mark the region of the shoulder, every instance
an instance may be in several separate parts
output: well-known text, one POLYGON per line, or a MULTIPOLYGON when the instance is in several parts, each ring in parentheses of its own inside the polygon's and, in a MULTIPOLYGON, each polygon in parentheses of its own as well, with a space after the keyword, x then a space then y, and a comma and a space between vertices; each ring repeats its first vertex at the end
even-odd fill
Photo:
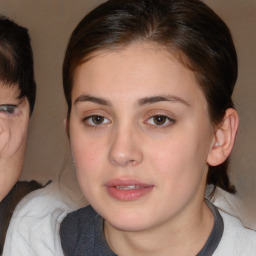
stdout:
POLYGON ((71 212, 66 216, 61 225, 65 225, 69 223, 73 223, 75 222, 83 225, 91 222, 96 218, 99 216, 89 204, 88 206, 79 209, 75 211, 71 212))
POLYGON ((52 183, 46 187, 33 192, 24 198, 18 205, 15 210, 8 229, 4 250, 4 254, 9 256, 16 255, 32 256, 33 255, 60 255, 56 251, 61 250, 59 239, 59 230, 60 224, 66 215, 70 212, 78 208, 79 206, 72 202, 69 198, 64 196, 57 183, 52 183))
POLYGON ((61 237, 62 236, 70 235, 72 236, 75 234, 77 234, 79 230, 83 229, 88 230, 89 227, 100 221, 101 217, 95 212, 93 208, 90 205, 83 208, 77 210, 68 214, 65 217, 61 223, 60 230, 61 237))
POLYGON ((44 188, 40 189, 29 194, 18 204, 14 212, 13 217, 11 221, 11 225, 22 218, 22 221, 25 222, 31 223, 32 220, 36 220, 36 225, 38 221, 47 219, 52 218, 60 223, 67 213, 75 209, 76 209, 76 205, 67 197, 65 195, 62 191, 57 183, 53 182, 44 188))
POLYGON ((245 228, 242 224, 239 219, 235 217, 228 214, 221 210, 219 210, 224 222, 224 232, 222 238, 218 247, 214 255, 219 256, 225 255, 240 256, 254 256, 256 251, 256 232, 252 230, 245 228))
POLYGON ((256 220, 255 211, 251 211, 246 203, 237 195, 231 194, 217 187, 217 188, 214 195, 210 200, 216 207, 224 212, 228 213, 228 214, 237 218, 242 222, 243 226, 250 228, 248 229, 256 230, 256 220))
POLYGON ((72 255, 76 250, 79 246, 80 241, 91 241, 93 244, 93 238, 96 229, 98 232, 97 226, 101 219, 101 217, 95 212, 91 206, 88 206, 68 214, 63 220, 60 227, 60 237, 63 250, 66 255, 72 255))
POLYGON ((90 206, 86 207, 78 210, 67 215, 61 224, 60 233, 60 237, 63 250, 65 254, 70 256, 79 255, 116 255, 109 247, 104 236, 103 223, 103 218, 90 206))

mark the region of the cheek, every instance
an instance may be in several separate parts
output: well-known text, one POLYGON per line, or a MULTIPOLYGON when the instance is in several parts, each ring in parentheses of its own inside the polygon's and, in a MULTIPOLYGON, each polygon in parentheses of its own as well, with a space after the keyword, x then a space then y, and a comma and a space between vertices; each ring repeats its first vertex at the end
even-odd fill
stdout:
POLYGON ((10 141, 11 136, 11 132, 10 131, 8 122, 5 120, 1 120, 0 118, 0 153, 1 157, 2 157, 7 148, 10 141))
POLYGON ((75 160, 75 167, 79 182, 86 183, 86 182, 96 178, 99 172, 103 167, 102 166, 106 161, 106 145, 104 145, 103 139, 92 138, 78 127, 74 125, 74 127, 70 126, 70 140, 73 159, 75 160))
POLYGON ((207 159, 208 151, 208 147, 207 138, 201 137, 199 133, 190 129, 190 133, 182 131, 179 133, 174 133, 176 134, 156 145, 156 144, 148 146, 151 150, 148 150, 148 155, 152 165, 157 172, 161 174, 163 180, 166 179, 169 181, 169 184, 175 184, 175 188, 178 184, 181 187, 186 186, 193 181, 200 180, 207 165, 206 163, 207 159))
POLYGON ((70 138, 71 144, 72 154, 75 161, 80 165, 80 164, 86 166, 95 165, 95 163, 99 160, 102 150, 102 144, 100 141, 96 140, 92 140, 86 136, 80 135, 79 136, 79 132, 73 132, 73 134, 70 138))
POLYGON ((70 134, 71 134, 70 138, 72 153, 73 157, 75 161, 75 168, 78 182, 82 192, 87 201, 91 204, 97 200, 97 195, 101 192, 99 192, 101 187, 96 185, 97 183, 98 185, 104 175, 105 174, 101 172, 106 170, 106 166, 104 165, 106 162, 105 156, 105 152, 103 151, 106 147, 102 145, 101 141, 87 137, 80 133, 73 130, 70 134))
POLYGON ((25 146, 27 136, 28 124, 28 119, 24 120, 0 120, 0 157, 4 158, 8 158, 12 156, 17 153, 18 150, 23 147, 23 144, 25 146))
POLYGON ((150 147, 155 149, 151 151, 149 155, 149 159, 151 159, 151 163, 158 172, 162 175, 164 179, 166 178, 171 181, 179 182, 181 176, 188 172, 187 168, 188 168, 187 164, 190 163, 191 166, 191 159, 193 159, 193 155, 191 151, 187 149, 190 145, 185 148, 183 143, 181 141, 177 142, 175 141, 171 141, 168 143, 164 143, 158 147, 150 147))
MULTIPOLYGON (((177 211, 186 205, 190 200, 194 196, 198 193, 203 194, 204 192, 206 172, 207 170, 205 160, 202 159, 202 155, 198 154, 196 150, 197 146, 192 142, 194 141, 186 139, 188 140, 182 139, 165 144, 151 155, 151 159, 155 159, 151 164, 155 171, 157 183, 157 190, 161 193, 161 197, 168 200, 170 207, 167 212, 173 212, 177 211)), ((162 203, 166 205, 166 201, 162 203)))

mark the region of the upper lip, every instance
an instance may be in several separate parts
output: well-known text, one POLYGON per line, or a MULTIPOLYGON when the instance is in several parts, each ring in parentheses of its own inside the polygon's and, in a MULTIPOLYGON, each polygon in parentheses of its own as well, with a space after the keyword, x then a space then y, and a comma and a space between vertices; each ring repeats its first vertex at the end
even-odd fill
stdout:
POLYGON ((153 187, 153 185, 151 184, 145 183, 140 181, 136 179, 129 179, 125 178, 127 179, 115 179, 109 180, 106 184, 107 187, 111 187, 124 186, 129 186, 133 185, 146 188, 149 187, 153 187))

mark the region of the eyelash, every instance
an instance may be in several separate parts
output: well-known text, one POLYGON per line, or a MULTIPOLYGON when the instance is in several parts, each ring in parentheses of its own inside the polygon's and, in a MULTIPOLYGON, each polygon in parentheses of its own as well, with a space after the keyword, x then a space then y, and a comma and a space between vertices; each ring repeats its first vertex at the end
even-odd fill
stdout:
POLYGON ((170 125, 175 123, 177 121, 165 115, 159 114, 151 116, 148 120, 147 118, 146 124, 147 123, 152 126, 153 129, 159 129, 169 127, 170 125), (163 124, 156 124, 156 118, 163 118, 164 120, 163 124), (152 120, 152 123, 149 123, 149 120, 152 120))
POLYGON ((0 105, 0 112, 9 114, 11 114, 9 115, 14 114, 15 110, 17 107, 17 105, 7 104, 3 105, 0 105))
POLYGON ((82 120, 84 124, 85 122, 87 126, 92 127, 96 127, 94 128, 111 123, 112 122, 105 117, 101 115, 91 115, 87 117, 86 117, 82 120), (93 118, 103 118, 103 122, 101 123, 96 124, 93 120, 93 118), (105 120, 108 120, 108 122, 105 122, 105 120))
MULTIPOLYGON (((158 115, 154 115, 147 119, 145 123, 150 125, 152 128, 157 129, 165 128, 172 124, 173 124, 177 121, 165 115, 159 114, 158 115), (156 118, 159 118, 164 120, 163 124, 156 124, 156 118), (151 119, 153 123, 148 122, 150 121, 151 119)), ((84 123, 86 123, 87 126, 91 127, 96 128, 107 125, 107 124, 111 123, 111 121, 102 115, 91 115, 82 119, 83 124, 84 123), (97 121, 96 117, 97 119, 98 117, 98 123, 96 123, 97 121)))

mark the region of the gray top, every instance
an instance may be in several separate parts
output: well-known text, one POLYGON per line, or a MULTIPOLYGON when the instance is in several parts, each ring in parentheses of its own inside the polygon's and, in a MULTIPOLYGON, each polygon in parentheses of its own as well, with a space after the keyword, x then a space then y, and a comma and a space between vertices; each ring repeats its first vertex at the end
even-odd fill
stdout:
MULTIPOLYGON (((101 216, 98 215, 91 206, 87 206, 69 214, 66 217, 61 224, 60 231, 61 243, 63 250, 65 256, 117 256, 109 247, 105 239, 103 230, 104 222, 101 216)), ((214 225, 210 235, 204 246, 201 250, 196 256, 209 256, 213 254, 219 243, 223 234, 224 226, 222 218, 216 207, 207 200, 206 201, 207 205, 208 205, 212 212, 214 217, 214 225)))

